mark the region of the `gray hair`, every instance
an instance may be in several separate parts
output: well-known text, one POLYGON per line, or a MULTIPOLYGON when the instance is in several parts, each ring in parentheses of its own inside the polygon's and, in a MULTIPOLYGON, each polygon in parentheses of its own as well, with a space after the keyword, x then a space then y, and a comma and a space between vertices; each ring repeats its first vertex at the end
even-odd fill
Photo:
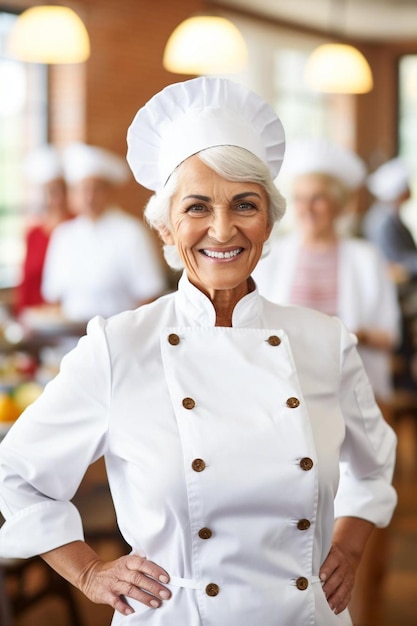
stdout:
MULTIPOLYGON (((285 200, 276 187, 267 166, 256 156, 246 149, 235 146, 223 145, 208 148, 196 154, 204 163, 222 177, 233 182, 243 181, 260 184, 264 188, 269 200, 268 212, 271 225, 280 220, 284 216, 286 205, 285 200)), ((171 175, 164 187, 150 198, 145 208, 144 217, 151 227, 157 229, 163 227, 170 228, 170 213, 171 199, 177 190, 181 168, 181 163, 171 175)), ((182 269, 183 265, 175 246, 171 245, 164 245, 164 255, 167 262, 173 269, 182 269)))

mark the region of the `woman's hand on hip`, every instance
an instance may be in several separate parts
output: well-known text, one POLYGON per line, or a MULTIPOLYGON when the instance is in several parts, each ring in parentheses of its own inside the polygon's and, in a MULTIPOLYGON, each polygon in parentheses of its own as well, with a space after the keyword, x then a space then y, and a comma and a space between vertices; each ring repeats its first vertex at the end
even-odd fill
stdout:
POLYGON ((320 578, 323 584, 323 590, 331 609, 337 614, 341 612, 347 607, 350 600, 354 584, 355 568, 352 562, 344 552, 337 545, 332 545, 329 553, 320 570, 320 578))
POLYGON ((108 604, 124 615, 128 615, 134 612, 127 602, 125 598, 131 598, 152 608, 157 608, 161 605, 162 601, 170 598, 171 592, 161 583, 166 583, 170 580, 167 572, 154 563, 141 556, 135 555, 128 555, 111 562, 104 562, 100 560, 95 560, 89 564, 80 578, 79 588, 89 599, 96 603, 108 604))
POLYGON ((323 585, 323 589, 330 607, 337 615, 347 607, 350 600, 354 584, 355 574, 369 537, 375 525, 364 519, 353 517, 340 517, 335 522, 332 545, 328 555, 320 569, 319 575, 323 585))

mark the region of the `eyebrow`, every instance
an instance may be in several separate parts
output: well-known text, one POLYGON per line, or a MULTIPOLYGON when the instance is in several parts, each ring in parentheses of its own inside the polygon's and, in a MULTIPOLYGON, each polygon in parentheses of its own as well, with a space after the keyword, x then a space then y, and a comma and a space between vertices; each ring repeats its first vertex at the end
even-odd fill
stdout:
MULTIPOLYGON (((261 195, 255 192, 249 191, 251 192, 244 192, 237 194, 232 197, 232 200, 240 200, 249 197, 254 196, 260 199, 261 199, 261 195)), ((207 202, 211 200, 211 198, 207 196, 196 194, 191 194, 184 197, 183 200, 196 199, 196 200, 207 201, 207 202)))

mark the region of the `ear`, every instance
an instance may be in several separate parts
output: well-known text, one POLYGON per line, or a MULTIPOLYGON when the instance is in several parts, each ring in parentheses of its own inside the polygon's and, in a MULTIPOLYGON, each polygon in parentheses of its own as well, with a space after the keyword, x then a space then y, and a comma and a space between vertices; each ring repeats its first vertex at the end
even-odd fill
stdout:
POLYGON ((265 240, 266 242, 269 238, 273 229, 273 223, 268 223, 266 230, 265 236, 265 240))
POLYGON ((174 242, 175 243, 170 230, 169 229, 166 225, 162 225, 158 227, 158 233, 160 237, 164 244, 169 245, 174 245, 174 242))

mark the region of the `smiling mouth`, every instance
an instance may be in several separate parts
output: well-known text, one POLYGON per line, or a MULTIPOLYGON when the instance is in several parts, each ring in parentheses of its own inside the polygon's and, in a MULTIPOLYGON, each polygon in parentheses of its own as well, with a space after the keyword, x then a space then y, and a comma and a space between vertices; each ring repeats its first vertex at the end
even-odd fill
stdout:
POLYGON ((211 258, 220 259, 229 259, 233 258, 237 256, 243 252, 243 248, 240 247, 233 250, 225 251, 225 252, 210 250, 203 249, 202 252, 205 256, 207 256, 211 258))

